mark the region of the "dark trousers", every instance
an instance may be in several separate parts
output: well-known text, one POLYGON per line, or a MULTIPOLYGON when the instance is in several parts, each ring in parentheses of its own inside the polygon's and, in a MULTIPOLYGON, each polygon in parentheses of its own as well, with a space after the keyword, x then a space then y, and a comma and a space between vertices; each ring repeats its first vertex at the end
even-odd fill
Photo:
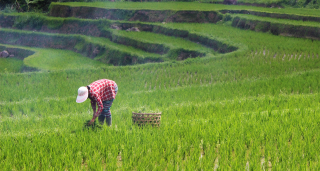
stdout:
POLYGON ((112 117, 110 116, 108 117, 104 115, 99 115, 98 119, 100 124, 103 125, 104 124, 104 120, 105 120, 107 125, 110 126, 111 126, 112 122, 112 117))
POLYGON ((100 124, 104 124, 104 121, 106 121, 106 124, 109 126, 111 126, 112 122, 111 112, 110 110, 113 100, 108 100, 110 101, 103 101, 103 109, 101 113, 98 118, 98 119, 100 123, 100 124))

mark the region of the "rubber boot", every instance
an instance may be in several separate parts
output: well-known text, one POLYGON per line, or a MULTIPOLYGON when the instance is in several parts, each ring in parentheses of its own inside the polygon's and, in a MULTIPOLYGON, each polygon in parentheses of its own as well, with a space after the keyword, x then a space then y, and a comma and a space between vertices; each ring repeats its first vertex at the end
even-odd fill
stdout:
POLYGON ((112 117, 110 116, 111 117, 106 117, 106 122, 108 126, 111 126, 112 124, 112 117))

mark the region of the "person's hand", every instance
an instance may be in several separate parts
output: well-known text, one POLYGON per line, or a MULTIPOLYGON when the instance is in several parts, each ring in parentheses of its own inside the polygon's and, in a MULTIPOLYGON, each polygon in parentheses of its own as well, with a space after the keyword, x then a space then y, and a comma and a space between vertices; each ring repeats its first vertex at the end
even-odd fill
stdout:
POLYGON ((93 124, 94 120, 91 120, 88 124, 89 126, 93 124))

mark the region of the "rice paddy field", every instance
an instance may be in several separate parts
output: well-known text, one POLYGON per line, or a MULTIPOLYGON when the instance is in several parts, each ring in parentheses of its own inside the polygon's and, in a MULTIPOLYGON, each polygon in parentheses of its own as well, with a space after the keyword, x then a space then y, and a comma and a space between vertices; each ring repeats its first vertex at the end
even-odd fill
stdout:
POLYGON ((71 17, 57 17, 52 10, 48 14, 26 13, 0 13, 0 51, 7 50, 15 56, 0 59, 0 170, 319 170, 320 166, 319 140, 320 136, 320 58, 320 45, 317 22, 318 10, 294 9, 275 9, 255 7, 255 11, 288 14, 287 18, 227 12, 220 11, 237 9, 250 10, 251 6, 231 6, 218 4, 190 3, 151 3, 137 3, 105 2, 103 3, 51 3, 51 10, 60 9, 60 14, 65 14, 63 6, 74 11, 81 7, 85 13, 87 8, 94 9, 90 14, 100 10, 116 10, 111 14, 122 12, 126 17, 116 19, 107 15, 95 18, 78 17, 75 11, 71 17), (120 88, 111 108, 113 121, 110 127, 104 125, 95 129, 84 127, 85 122, 93 117, 90 100, 77 104, 76 100, 78 88, 104 78, 114 80, 120 88), (132 112, 151 113, 161 112, 161 123, 158 128, 149 126, 140 127, 132 122, 132 112), (296 35, 283 29, 281 34, 274 34, 274 22, 280 29, 289 24, 313 29, 314 34, 300 33, 296 35), (167 11, 162 19, 136 17, 147 9, 157 15, 156 9, 162 11, 167 11), (253 29, 249 27, 249 19, 258 22, 270 22, 270 25, 255 25, 253 29), (305 17, 314 17, 314 20, 305 22, 296 18, 290 18, 293 14, 305 17), (192 11, 210 11, 196 17, 192 11), (138 28, 140 32, 126 31, 134 27, 138 28), (215 19, 210 18, 213 14, 215 19))

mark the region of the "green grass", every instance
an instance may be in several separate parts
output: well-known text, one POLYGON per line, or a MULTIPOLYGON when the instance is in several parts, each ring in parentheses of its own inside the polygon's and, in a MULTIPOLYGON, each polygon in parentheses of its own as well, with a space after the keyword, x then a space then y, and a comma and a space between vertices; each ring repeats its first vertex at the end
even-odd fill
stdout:
POLYGON ((254 51, 258 50, 260 51, 263 49, 269 50, 274 52, 287 53, 297 53, 301 52, 314 53, 319 53, 318 46, 320 45, 318 41, 313 41, 311 40, 294 38, 277 36, 270 35, 263 33, 252 32, 243 30, 235 29, 223 25, 207 24, 200 24, 192 23, 194 24, 178 23, 168 23, 164 26, 171 28, 186 30, 192 33, 196 32, 198 34, 207 36, 214 39, 220 40, 224 42, 230 42, 244 50, 248 47, 250 51, 254 51))
POLYGON ((99 37, 95 37, 83 36, 88 42, 90 42, 98 44, 109 47, 113 49, 121 51, 129 54, 138 56, 142 58, 149 57, 161 57, 161 55, 152 53, 149 53, 139 49, 137 49, 131 46, 127 46, 119 44, 117 44, 113 42, 106 38, 99 37))
POLYGON ((20 70, 23 64, 23 61, 18 59, 10 58, 9 59, 5 58, 0 58, 0 73, 6 73, 6 72, 10 73, 12 72, 17 73, 15 72, 20 72, 20 70))
POLYGON ((249 6, 241 6, 227 5, 213 4, 194 2, 148 2, 144 3, 126 2, 95 2, 91 3, 77 2, 70 2, 66 3, 53 3, 50 5, 65 5, 73 7, 84 6, 101 8, 112 9, 140 10, 172 10, 176 11, 183 10, 209 11, 230 10, 248 10, 264 12, 278 13, 287 14, 303 15, 310 16, 319 16, 320 14, 319 10, 315 9, 290 8, 285 8, 281 9, 275 8, 268 8, 249 6))
MULTIPOLYGON (((260 33, 242 30, 222 25, 206 24, 166 24, 167 27, 185 29, 198 34, 202 34, 223 40, 230 40, 242 47, 239 51, 229 54, 220 55, 215 58, 208 58, 198 59, 194 61, 188 60, 183 63, 171 63, 159 64, 159 67, 172 67, 176 68, 164 73, 162 69, 157 72, 157 77, 147 74, 149 72, 154 73, 154 70, 135 72, 135 74, 126 67, 118 67, 107 69, 105 72, 99 71, 97 76, 91 78, 87 75, 82 83, 101 78, 99 75, 106 75, 111 78, 111 73, 118 75, 128 75, 128 77, 122 77, 123 81, 129 82, 125 86, 135 91, 139 91, 159 86, 159 82, 162 82, 161 87, 173 84, 177 84, 179 77, 184 78, 184 76, 178 74, 187 73, 192 73, 197 72, 198 75, 202 77, 202 82, 209 82, 211 79, 211 73, 213 82, 220 82, 236 80, 260 78, 268 78, 277 77, 278 75, 315 69, 319 68, 317 57, 320 53, 318 47, 320 46, 318 41, 294 38, 276 36, 260 33), (137 79, 140 80, 139 83, 130 84, 137 79), (193 63, 195 64, 183 66, 184 63, 193 63), (171 77, 167 74, 170 73, 171 77), (293 56, 291 60, 291 55, 293 56)), ((147 64, 134 67, 133 68, 145 68, 158 66, 158 64, 147 64)), ((9 97, 8 93, 15 93, 9 89, 1 93, 5 97, 9 97)), ((180 80, 180 84, 196 84, 185 80, 180 80)), ((68 94, 71 95, 75 92, 71 91, 68 93, 62 93, 63 96, 68 94)), ((26 97, 35 94, 32 91, 26 97)), ((88 73, 94 73, 97 71, 93 70, 88 73)), ((68 85, 63 85, 66 87, 71 84, 69 80, 68 85)), ((14 101, 19 100, 13 97, 14 101)), ((43 90, 48 87, 42 87, 43 90)), ((198 78, 197 84, 200 83, 198 78)))
POLYGON ((149 32, 130 32, 119 30, 113 30, 113 33, 117 35, 123 36, 137 40, 144 42, 147 42, 159 44, 163 44, 171 49, 183 49, 201 52, 202 53, 208 53, 209 56, 216 53, 213 49, 206 47, 203 46, 203 45, 192 42, 181 38, 169 36, 166 36, 161 34, 157 34, 149 32))
MULTIPOLYGON (((2 31, 21 35, 16 37, 16 39, 10 39, 9 43, 13 43, 17 40, 23 35, 31 36, 32 35, 37 36, 41 36, 58 37, 64 39, 69 39, 68 36, 72 39, 82 39, 87 43, 79 43, 74 47, 80 52, 88 43, 92 43, 101 47, 106 47, 114 51, 116 51, 140 58, 140 60, 147 59, 152 59, 156 60, 161 59, 164 61, 168 60, 168 55, 166 54, 162 55, 146 52, 142 50, 135 48, 131 46, 127 46, 115 43, 105 38, 100 37, 96 37, 73 35, 69 34, 69 35, 53 33, 48 33, 14 29, 2 29, 2 31)), ((207 54, 207 56, 212 56, 215 54, 214 50, 192 42, 178 38, 149 33, 144 32, 136 33, 122 32, 116 33, 114 30, 113 33, 119 36, 130 38, 134 39, 141 42, 152 43, 166 42, 165 46, 175 50, 182 49, 190 51, 196 51, 202 53, 207 54)), ((92 22, 91 24, 95 23, 102 24, 93 20, 81 20, 73 19, 71 20, 62 20, 62 23, 71 24, 74 22, 86 22, 86 24, 92 22)), ((22 22, 21 28, 28 28, 31 23, 31 27, 35 27, 32 24, 34 19, 29 21, 27 16, 27 18, 20 17, 22 18, 17 19, 18 23, 22 20, 28 21, 24 27, 22 22)), ((45 16, 40 20, 44 23, 49 23, 49 21, 56 21, 52 17, 48 17, 48 21, 45 16)), ((111 56, 108 54, 102 54, 96 58, 103 60, 107 56, 111 56)), ((31 19, 36 16, 30 15, 31 19)), ((109 21, 105 20, 104 23, 109 21)), ((43 46, 40 43, 39 46, 43 46)), ((47 26, 46 24, 43 25, 47 26)), ((172 55, 172 53, 169 54, 172 55)))
POLYGON ((264 21, 274 23, 285 24, 289 25, 302 26, 319 27, 320 27, 320 26, 319 22, 301 21, 285 19, 278 19, 266 17, 262 17, 250 15, 242 14, 234 14, 230 16, 236 17, 237 15, 238 17, 247 19, 257 21, 264 21))
POLYGON ((255 3, 268 4, 281 2, 281 0, 240 0, 236 2, 243 3, 255 3))
MULTIPOLYGON (((251 4, 255 3, 260 4, 266 4, 279 3, 283 1, 279 0, 238 0, 237 3, 246 3, 251 4)), ((211 3, 218 2, 223 3, 223 0, 201 0, 198 2, 211 3)))
POLYGON ((32 55, 27 58, 25 58, 24 63, 28 66, 37 68, 43 70, 63 70, 67 68, 70 69, 83 69, 94 68, 104 66, 106 66, 106 64, 100 62, 95 60, 93 60, 78 53, 76 53, 72 51, 67 50, 51 49, 45 49, 33 48, 38 52, 33 55, 32 55))
MULTIPOLYGON (((152 53, 149 53, 132 47, 114 43, 109 40, 110 39, 99 37, 93 37, 81 35, 72 34, 66 35, 65 34, 49 33, 38 32, 22 30, 12 29, 6 29, 2 28, 1 31, 5 33, 11 33, 15 35, 15 38, 8 41, 8 43, 13 44, 23 36, 29 36, 34 37, 39 36, 43 38, 44 37, 49 37, 54 40, 51 42, 55 45, 70 46, 67 44, 61 39, 68 40, 82 40, 82 44, 81 42, 77 43, 74 48, 78 48, 78 50, 85 48, 84 46, 90 44, 90 43, 104 47, 108 48, 109 50, 116 51, 125 55, 127 54, 136 56, 139 58, 143 59, 148 57, 149 58, 157 58, 155 59, 161 58, 161 55, 152 53)), ((39 47, 44 46, 40 43, 37 43, 33 46, 39 47)), ((109 56, 108 55, 108 54, 102 54, 104 56, 98 56, 97 59, 104 58, 105 58, 105 55, 109 56)), ((120 58, 118 57, 116 56, 116 58, 120 58)))
POLYGON ((23 60, 13 59, 1 59, 1 72, 20 72, 23 65, 30 67, 34 67, 43 71, 48 70, 63 70, 67 68, 72 69, 83 69, 94 68, 98 67, 107 66, 107 65, 98 61, 93 60, 78 53, 72 52, 73 51, 55 49, 35 48, 22 46, 10 45, 0 44, 2 46, 13 48, 19 48, 33 51, 36 53, 28 57, 23 60))
MULTIPOLYGON (((15 22, 14 27, 17 27, 19 29, 24 29, 28 30, 37 29, 41 31, 40 27, 45 26, 54 30, 55 31, 64 25, 68 25, 70 28, 70 25, 83 25, 94 24, 100 27, 110 24, 110 20, 95 20, 68 18, 61 18, 49 17, 32 13, 29 13, 25 15, 14 14, 2 14, 8 17, 13 17, 19 15, 19 18, 15 18, 15 22), (36 22, 37 20, 42 22, 36 22)), ((194 51, 198 51, 202 53, 207 53, 214 54, 215 52, 210 48, 208 48, 196 43, 184 40, 180 38, 173 37, 156 34, 145 32, 137 32, 113 31, 112 34, 124 37, 132 38, 141 42, 147 43, 151 43, 162 44, 165 42, 165 46, 171 49, 182 49, 194 51)), ((153 56, 159 58, 160 56, 156 54, 147 53, 138 49, 117 44, 110 41, 106 39, 101 38, 83 37, 87 42, 93 42, 97 44, 103 45, 107 44, 110 48, 125 52, 131 54, 135 56, 139 56, 143 57, 145 56, 149 57, 153 56)), ((21 32, 26 34, 31 32, 21 32)), ((72 30, 68 30, 68 31, 72 33, 72 30)), ((78 32, 74 32, 75 35, 78 32)))
MULTIPOLYGON (((147 81, 149 76, 160 76, 160 69, 152 68, 150 72, 141 75, 142 70, 124 67, 121 72, 112 72, 109 77, 117 81, 122 88, 118 95, 112 108, 114 125, 110 128, 105 127, 97 132, 83 131, 83 123, 91 117, 90 105, 88 101, 83 104, 67 105, 75 103, 75 95, 68 97, 66 93, 63 98, 48 98, 32 99, 18 103, 12 102, 5 102, 1 105, 2 109, 1 132, 0 140, 3 153, 6 158, 1 164, 2 168, 10 169, 13 165, 18 169, 39 169, 48 166, 58 169, 86 169, 84 165, 93 169, 105 168, 110 169, 121 169, 146 168, 151 169, 168 167, 167 162, 173 162, 171 167, 178 168, 210 168, 214 167, 214 161, 219 157, 219 168, 223 169, 227 167, 238 168, 244 167, 246 162, 250 161, 250 168, 259 169, 261 156, 272 162, 272 168, 282 169, 287 168, 299 168, 294 162, 313 163, 312 168, 318 168, 316 155, 317 151, 318 128, 316 124, 320 122, 318 114, 319 92, 308 95, 277 91, 275 94, 269 94, 268 90, 274 91, 283 89, 281 84, 297 83, 298 78, 307 78, 312 75, 318 78, 319 72, 285 76, 279 79, 261 80, 248 80, 235 82, 200 85, 189 84, 189 86, 149 91, 138 92, 130 87, 125 86, 126 78, 133 77, 124 73, 140 74, 141 78, 147 81), (163 112, 160 129, 140 129, 133 125, 131 119, 131 111, 159 111, 163 112), (15 160, 13 153, 20 156, 26 160, 15 160), (50 150, 52 153, 38 153, 36 152, 50 150), (285 151, 291 151, 293 155, 288 155, 285 151), (17 144, 21 144, 16 148, 10 148, 17 144), (305 155, 302 161, 300 155, 305 155), (273 160, 278 157, 283 160, 273 160), (204 157, 199 161, 202 153, 204 157), (290 140, 292 145, 287 145, 290 140), (160 163, 155 166, 156 161, 160 163), (28 147, 28 151, 23 150, 28 147), (121 161, 121 165, 116 164, 121 161)), ((101 73, 109 73, 100 69, 83 75, 77 71, 68 72, 42 73, 12 75, 12 77, 29 77, 29 82, 38 77, 42 83, 33 85, 42 85, 45 81, 46 74, 57 85, 54 81, 69 77, 70 83, 88 76, 92 80, 101 73)), ((67 87, 65 89, 57 88, 56 93, 65 92, 67 87)), ((195 76, 191 80, 195 81, 199 76, 195 76)), ((313 79, 304 82, 310 84, 313 79)), ((137 80, 128 84, 141 82, 137 80)), ((299 80, 297 85, 303 85, 299 80)), ((168 74, 175 74, 171 70, 168 74)), ((133 79, 140 79, 135 75, 133 79)), ((184 67, 192 69, 189 65, 184 67)))
MULTIPOLYGON (((11 57, 7 58, 0 58, 0 73, 17 73, 21 72, 24 65, 24 64, 23 60, 15 58, 16 57, 11 57)), ((20 47, 0 44, 0 51, 6 50, 8 48, 17 48, 24 49, 26 48, 20 47)))

